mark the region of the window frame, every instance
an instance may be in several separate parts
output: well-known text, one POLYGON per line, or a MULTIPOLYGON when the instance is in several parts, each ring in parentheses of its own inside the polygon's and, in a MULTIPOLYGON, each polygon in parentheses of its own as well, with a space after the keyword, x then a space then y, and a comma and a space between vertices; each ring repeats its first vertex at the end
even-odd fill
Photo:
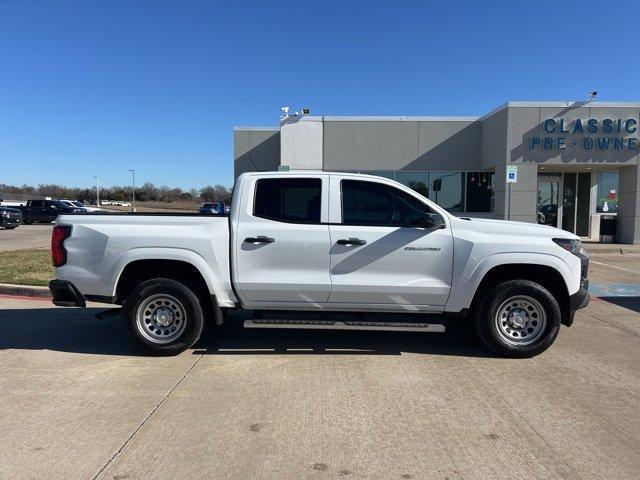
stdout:
POLYGON ((314 176, 291 178, 273 176, 275 177, 271 177, 259 178, 255 181, 253 189, 253 198, 251 206, 251 216, 253 217, 280 223, 302 225, 319 225, 323 224, 322 219, 322 213, 324 185, 323 178, 314 176), (261 181, 272 181, 276 180, 285 181, 295 180, 310 180, 319 182, 320 204, 319 217, 318 221, 299 221, 284 219, 278 219, 261 215, 256 213, 256 202, 259 185, 261 181))
POLYGON ((410 193, 393 185, 383 182, 372 181, 367 179, 349 178, 340 178, 340 188, 339 192, 340 198, 340 223, 337 225, 357 227, 373 227, 396 228, 425 228, 418 225, 410 224, 377 224, 373 223, 369 224, 362 224, 346 223, 344 220, 344 182, 347 181, 371 184, 376 185, 381 185, 389 189, 398 191, 413 198, 415 200, 425 206, 425 207, 431 215, 437 215, 447 226, 446 217, 435 209, 427 202, 423 202, 421 198, 426 198, 417 192, 414 191, 407 187, 413 193, 410 193))

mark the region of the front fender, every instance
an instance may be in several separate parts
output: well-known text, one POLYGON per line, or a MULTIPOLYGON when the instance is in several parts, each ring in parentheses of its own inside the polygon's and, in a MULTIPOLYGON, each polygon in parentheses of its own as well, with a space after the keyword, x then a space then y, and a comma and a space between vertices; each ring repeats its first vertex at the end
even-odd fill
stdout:
POLYGON ((492 254, 476 263, 468 262, 460 276, 456 280, 454 277, 453 288, 444 311, 457 312, 470 307, 476 291, 485 275, 492 269, 498 266, 513 264, 524 264, 546 266, 556 270, 562 276, 570 296, 580 289, 580 260, 575 256, 576 265, 569 265, 564 259, 552 254, 521 252, 505 252, 492 254))

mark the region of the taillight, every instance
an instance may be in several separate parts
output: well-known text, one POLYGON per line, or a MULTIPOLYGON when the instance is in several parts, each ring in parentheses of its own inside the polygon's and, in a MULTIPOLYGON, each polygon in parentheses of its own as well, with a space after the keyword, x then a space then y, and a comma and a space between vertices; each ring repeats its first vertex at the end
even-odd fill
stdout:
POLYGON ((55 226, 52 233, 51 246, 52 263, 54 267, 59 267, 65 264, 67 260, 67 253, 63 244, 65 239, 71 236, 71 226, 55 226))

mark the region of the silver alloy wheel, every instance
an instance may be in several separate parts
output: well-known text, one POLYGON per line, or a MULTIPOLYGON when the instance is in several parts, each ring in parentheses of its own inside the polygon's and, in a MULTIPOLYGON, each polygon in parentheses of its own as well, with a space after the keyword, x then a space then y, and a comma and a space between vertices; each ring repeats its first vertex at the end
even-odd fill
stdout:
POLYGON ((187 320, 184 307, 181 302, 171 295, 163 294, 157 294, 151 296, 141 303, 136 314, 136 324, 139 331, 145 338, 154 343, 161 344, 170 343, 179 337, 185 330, 187 320))
POLYGON ((547 320, 545 311, 541 304, 536 300, 528 296, 519 295, 511 297, 502 303, 498 309, 495 318, 496 326, 500 335, 506 343, 517 346, 523 346, 531 344, 538 340, 545 330, 547 320))

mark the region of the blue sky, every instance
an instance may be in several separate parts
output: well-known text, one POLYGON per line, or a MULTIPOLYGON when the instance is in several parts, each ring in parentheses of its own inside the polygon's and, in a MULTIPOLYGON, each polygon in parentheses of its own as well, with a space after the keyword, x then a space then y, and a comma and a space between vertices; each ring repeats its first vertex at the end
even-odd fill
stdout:
POLYGON ((417 1, 224 2, 202 1, 70 1, 0 0, 0 183, 21 184, 57 183, 72 186, 92 185, 94 175, 100 175, 102 185, 129 184, 129 168, 136 168, 136 183, 147 181, 186 188, 233 181, 233 126, 277 126, 280 105, 309 106, 315 115, 482 115, 508 100, 583 100, 589 90, 598 89, 600 101, 640 101, 640 73, 636 37, 640 12, 630 4, 610 5, 605 2, 537 2, 417 1))

